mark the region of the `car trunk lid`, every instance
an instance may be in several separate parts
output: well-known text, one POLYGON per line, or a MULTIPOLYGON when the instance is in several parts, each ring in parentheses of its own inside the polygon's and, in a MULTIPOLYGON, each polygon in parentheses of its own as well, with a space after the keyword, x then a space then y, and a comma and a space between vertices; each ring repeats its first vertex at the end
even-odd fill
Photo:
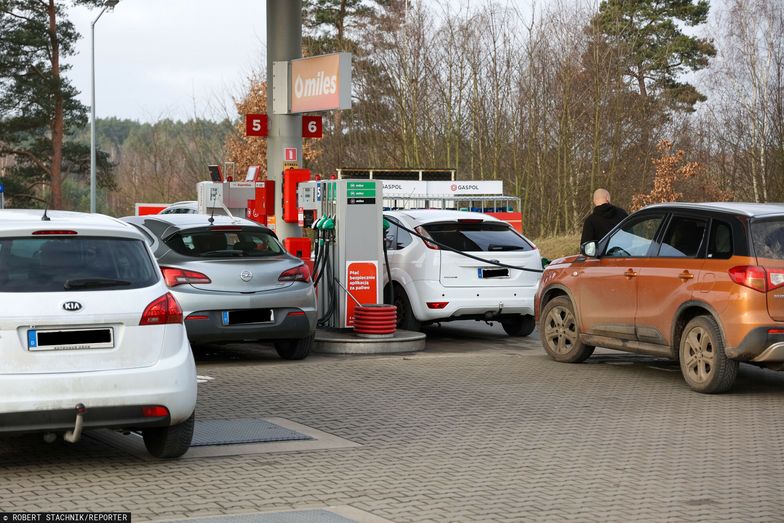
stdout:
POLYGON ((249 293, 262 292, 283 288, 292 285, 291 281, 279 281, 280 274, 303 263, 299 260, 288 255, 273 234, 265 228, 247 225, 217 225, 180 230, 165 239, 165 244, 175 253, 173 257, 165 257, 159 261, 170 288, 175 282, 172 276, 172 269, 197 272, 180 280, 198 290, 213 292, 249 293))
MULTIPOLYGON (((500 287, 537 286, 541 269, 541 258, 537 249, 522 236, 505 223, 493 220, 471 219, 458 220, 453 221, 432 223, 423 226, 418 229, 443 246, 440 250, 440 283, 446 287, 500 287), (483 261, 468 257, 445 248, 448 247, 488 261, 483 261)), ((427 247, 433 248, 437 246, 426 242, 427 247)))
MULTIPOLYGON (((250 293, 270 291, 287 287, 293 285, 291 281, 278 281, 279 276, 287 270, 301 264, 301 262, 288 256, 283 255, 271 257, 254 259, 244 258, 222 258, 193 260, 181 265, 180 269, 197 272, 207 277, 208 281, 193 277, 189 286, 202 291, 240 293, 250 293)), ((168 270, 168 265, 161 268, 166 276, 168 270)))
POLYGON ((164 329, 170 327, 166 325, 139 326, 144 307, 163 293, 159 285, 144 289, 128 290, 45 293, 0 293, 0 299, 5 303, 14 303, 0 317, 0 374, 12 373, 18 374, 105 371, 153 366, 159 359, 164 339, 164 329))
POLYGON ((766 282, 765 282, 767 309, 771 319, 778 321, 784 321, 784 217, 777 217, 758 220, 751 223, 751 234, 758 265, 765 269, 766 282))

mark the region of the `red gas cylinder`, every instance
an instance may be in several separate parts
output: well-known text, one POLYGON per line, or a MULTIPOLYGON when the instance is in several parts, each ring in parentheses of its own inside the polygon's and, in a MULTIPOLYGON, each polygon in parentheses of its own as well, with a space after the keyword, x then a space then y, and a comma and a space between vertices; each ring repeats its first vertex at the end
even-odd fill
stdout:
POLYGON ((376 337, 392 337, 396 329, 397 317, 397 310, 394 305, 380 304, 367 304, 369 305, 357 306, 354 310, 354 316, 353 327, 356 334, 361 336, 376 337))

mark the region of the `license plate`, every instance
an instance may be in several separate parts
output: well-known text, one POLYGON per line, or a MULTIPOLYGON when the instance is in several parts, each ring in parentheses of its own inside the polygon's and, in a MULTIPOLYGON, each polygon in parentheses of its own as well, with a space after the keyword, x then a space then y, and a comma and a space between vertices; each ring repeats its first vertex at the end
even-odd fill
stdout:
POLYGON ((114 348, 113 328, 85 329, 29 329, 27 332, 28 350, 36 351, 76 350, 114 348))
POLYGON ((222 311, 222 325, 226 326, 235 325, 253 324, 264 323, 273 323, 274 317, 272 309, 263 308, 265 309, 249 309, 229 311, 222 311))
POLYGON ((483 279, 494 278, 509 278, 509 268, 478 268, 478 277, 483 279))

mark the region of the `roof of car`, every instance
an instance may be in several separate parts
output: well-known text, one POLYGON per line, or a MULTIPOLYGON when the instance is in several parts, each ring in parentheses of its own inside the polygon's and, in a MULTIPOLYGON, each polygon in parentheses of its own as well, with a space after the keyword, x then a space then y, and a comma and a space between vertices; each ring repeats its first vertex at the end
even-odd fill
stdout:
POLYGON ((393 217, 398 216, 403 216, 414 222, 421 224, 438 222, 464 220, 500 221, 496 218, 486 214, 466 211, 438 209, 423 209, 421 210, 409 210, 385 211, 385 213, 393 217))
POLYGON ((136 238, 140 237, 138 231, 118 219, 106 215, 54 210, 47 210, 46 215, 50 220, 42 220, 45 210, 37 209, 7 209, 0 211, 0 234, 7 233, 42 230, 74 230, 79 233, 90 234, 104 234, 109 233, 113 235, 128 236, 136 238))
MULTIPOLYGON (((180 229, 204 226, 209 226, 210 215, 202 214, 157 214, 122 218, 125 220, 135 222, 147 220, 155 220, 175 227, 180 229)), ((212 215, 213 221, 212 225, 235 225, 265 227, 255 222, 243 218, 224 216, 226 215, 212 215)))
POLYGON ((768 215, 777 215, 784 214, 784 204, 780 203, 759 203, 737 202, 717 202, 691 203, 675 202, 673 203, 658 204, 647 207, 645 209, 666 208, 683 209, 726 212, 743 215, 751 217, 758 217, 768 215))

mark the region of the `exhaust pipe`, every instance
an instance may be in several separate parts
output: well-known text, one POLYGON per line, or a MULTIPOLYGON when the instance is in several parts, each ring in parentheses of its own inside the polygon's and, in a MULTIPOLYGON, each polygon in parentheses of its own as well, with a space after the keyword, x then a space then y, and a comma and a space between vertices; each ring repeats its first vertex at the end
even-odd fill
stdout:
POLYGON ((63 437, 64 440, 70 443, 76 443, 81 437, 82 430, 83 424, 83 417, 86 412, 86 408, 84 404, 78 403, 75 408, 76 408, 76 418, 75 422, 74 429, 65 433, 63 437))

